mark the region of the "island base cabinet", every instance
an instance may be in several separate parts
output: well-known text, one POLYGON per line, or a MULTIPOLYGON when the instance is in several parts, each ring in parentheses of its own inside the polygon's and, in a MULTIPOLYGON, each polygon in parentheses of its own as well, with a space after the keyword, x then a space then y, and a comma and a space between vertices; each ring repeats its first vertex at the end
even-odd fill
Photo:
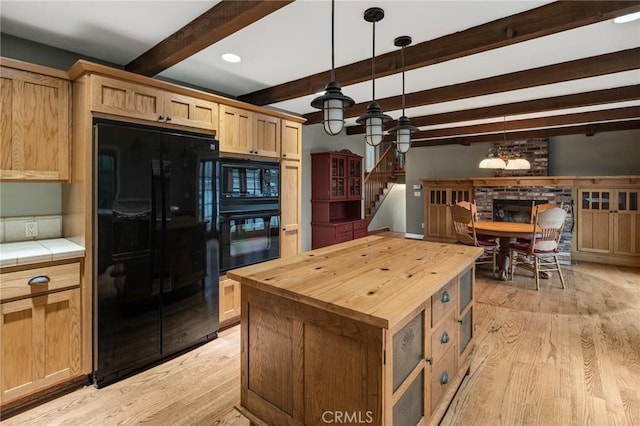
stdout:
POLYGON ((2 394, 2 406, 17 399, 47 388, 64 381, 79 376, 80 370, 80 289, 69 290, 3 303, 1 307, 0 342, 2 361, 1 374, 2 394))
POLYGON ((241 401, 244 413, 257 424, 284 425, 319 425, 344 422, 344 418, 376 425, 382 425, 383 330, 360 322, 242 285, 241 291, 242 301, 242 386, 241 401))

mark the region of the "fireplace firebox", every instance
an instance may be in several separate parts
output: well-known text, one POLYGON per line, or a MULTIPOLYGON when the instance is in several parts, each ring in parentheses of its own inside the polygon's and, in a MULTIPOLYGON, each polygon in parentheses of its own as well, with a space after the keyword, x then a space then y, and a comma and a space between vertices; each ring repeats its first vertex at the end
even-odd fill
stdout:
POLYGON ((493 201, 493 220, 501 222, 510 222, 529 223, 531 219, 531 213, 532 205, 543 204, 549 202, 546 200, 517 200, 495 199, 493 201))

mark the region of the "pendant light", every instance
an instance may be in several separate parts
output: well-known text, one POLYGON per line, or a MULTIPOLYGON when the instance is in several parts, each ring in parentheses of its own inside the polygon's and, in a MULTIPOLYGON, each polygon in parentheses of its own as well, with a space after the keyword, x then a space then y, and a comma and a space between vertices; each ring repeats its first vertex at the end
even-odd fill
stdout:
POLYGON ((374 7, 366 10, 364 14, 365 21, 373 23, 373 37, 372 72, 372 102, 367 105, 367 112, 355 121, 359 124, 365 123, 365 139, 368 145, 376 146, 382 142, 384 129, 383 124, 391 119, 391 117, 383 113, 380 106, 375 100, 375 24, 384 18, 384 11, 380 8, 374 7))
POLYGON ((323 124, 325 132, 330 135, 336 135, 340 133, 344 127, 344 109, 353 105, 355 101, 351 98, 342 94, 340 86, 335 80, 334 36, 335 4, 335 0, 332 0, 331 19, 332 19, 331 30, 331 59, 332 63, 331 68, 331 81, 325 86, 325 94, 316 98, 311 102, 311 106, 323 110, 323 124))
POLYGON ((402 48, 401 52, 402 70, 402 116, 399 118, 396 126, 389 130, 389 133, 396 135, 396 150, 400 153, 404 154, 410 149, 411 143, 411 133, 417 132, 418 128, 410 124, 410 120, 405 114, 405 77, 404 54, 404 48, 412 43, 412 39, 408 36, 399 36, 394 41, 394 46, 402 48))
MULTIPOLYGON (((479 168, 515 170, 527 170, 531 168, 529 161, 521 157, 519 150, 514 149, 509 153, 504 152, 499 146, 492 146, 490 149, 486 158, 479 163, 479 168)), ((506 146, 506 115, 503 119, 503 146, 506 146)))

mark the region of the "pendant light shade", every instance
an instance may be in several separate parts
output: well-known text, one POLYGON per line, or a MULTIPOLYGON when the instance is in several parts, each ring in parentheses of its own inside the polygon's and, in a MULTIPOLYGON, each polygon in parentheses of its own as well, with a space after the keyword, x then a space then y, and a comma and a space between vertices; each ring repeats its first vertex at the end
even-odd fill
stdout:
POLYGON ((373 28, 372 79, 372 102, 367 105, 367 112, 356 120, 357 124, 365 124, 365 139, 368 145, 376 146, 381 143, 384 135, 384 123, 392 119, 391 117, 383 113, 380 106, 375 100, 375 24, 384 18, 384 11, 380 8, 370 8, 365 11, 364 16, 365 21, 373 23, 373 28))
POLYGON ((389 133, 396 135, 396 150, 403 154, 409 151, 411 144, 411 133, 418 131, 417 127, 411 125, 409 119, 405 114, 405 85, 404 52, 404 48, 412 42, 411 37, 407 36, 399 36, 394 41, 394 46, 402 48, 401 54, 402 62, 402 116, 399 118, 396 126, 389 130, 389 133))
MULTIPOLYGON (((530 162, 524 158, 520 158, 520 152, 516 149, 511 150, 511 152, 505 152, 498 146, 492 146, 489 151, 486 158, 479 163, 479 168, 492 169, 519 170, 527 170, 531 168, 530 162)), ((506 146, 506 116, 503 119, 503 146, 506 146)))
POLYGON ((353 105, 355 100, 342 94, 340 86, 335 80, 334 38, 335 0, 332 0, 332 26, 331 28, 332 56, 331 81, 325 86, 325 94, 316 98, 311 102, 311 106, 323 110, 323 123, 325 132, 330 135, 337 135, 344 129, 344 109, 353 105))

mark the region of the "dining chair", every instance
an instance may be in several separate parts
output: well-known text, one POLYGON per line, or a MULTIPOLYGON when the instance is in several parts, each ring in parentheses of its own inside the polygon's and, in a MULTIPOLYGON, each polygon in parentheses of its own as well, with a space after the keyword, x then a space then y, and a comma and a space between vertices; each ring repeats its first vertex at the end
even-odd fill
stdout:
MULTIPOLYGON (((547 210, 558 207, 563 209, 563 201, 558 205, 553 203, 535 204, 535 201, 532 201, 530 223, 533 224, 535 219, 536 212, 540 213, 547 210)), ((531 241, 530 238, 521 238, 523 237, 517 239, 517 242, 522 243, 527 243, 531 241)))
MULTIPOLYGON (((472 213, 473 221, 476 222, 478 221, 477 206, 474 202, 464 201, 460 201, 455 204, 466 209, 470 209, 472 213)), ((497 237, 493 236, 485 235, 481 234, 477 234, 477 239, 485 241, 495 241, 497 237)))
POLYGON ((532 234, 531 239, 527 242, 517 242, 509 245, 510 270, 510 279, 513 279, 515 268, 520 264, 525 264, 529 266, 533 266, 533 273, 535 280, 536 290, 539 290, 539 279, 540 273, 557 271, 559 275, 562 287, 565 288, 564 279, 561 270, 558 257, 559 253, 559 244, 563 229, 565 220, 567 214, 564 209, 556 207, 540 212, 536 205, 532 234))
POLYGON ((473 212, 471 208, 467 208, 457 205, 449 205, 450 209, 454 231, 458 243, 471 246, 482 247, 485 254, 476 260, 475 264, 491 264, 493 273, 496 269, 496 259, 498 243, 494 240, 484 240, 477 237, 473 212))

